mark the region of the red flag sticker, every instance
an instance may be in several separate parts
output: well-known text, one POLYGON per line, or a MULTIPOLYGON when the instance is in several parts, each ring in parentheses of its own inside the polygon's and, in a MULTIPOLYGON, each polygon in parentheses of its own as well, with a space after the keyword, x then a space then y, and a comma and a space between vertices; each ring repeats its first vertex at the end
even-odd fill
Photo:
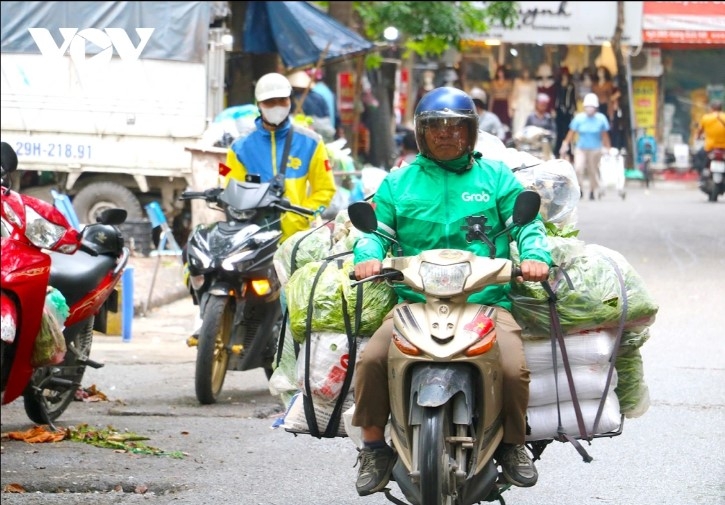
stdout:
POLYGON ((218 171, 221 176, 226 177, 231 171, 231 170, 228 166, 223 163, 219 163, 218 171))
POLYGON ((328 172, 332 170, 332 168, 329 159, 325 160, 325 170, 328 171, 328 172))
POLYGON ((477 333, 480 337, 484 336, 492 330, 494 326, 492 319, 485 315, 484 311, 480 310, 476 315, 473 320, 466 324, 464 327, 465 330, 470 331, 477 333))

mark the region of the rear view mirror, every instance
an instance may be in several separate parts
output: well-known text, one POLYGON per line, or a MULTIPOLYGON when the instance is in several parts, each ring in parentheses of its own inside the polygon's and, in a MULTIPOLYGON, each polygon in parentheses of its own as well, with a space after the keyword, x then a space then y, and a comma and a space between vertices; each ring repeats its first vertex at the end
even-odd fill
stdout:
POLYGON ((359 230, 366 233, 374 233, 377 229, 377 219, 373 208, 367 201, 360 201, 349 204, 348 211, 348 215, 354 227, 359 230))
POLYGON ((111 208, 109 209, 104 209, 97 218, 98 223, 113 225, 119 225, 125 222, 127 216, 127 212, 125 209, 115 208, 111 208))
POLYGON ((0 142, 0 164, 2 168, 3 173, 11 173, 17 169, 18 161, 17 155, 13 148, 9 144, 5 142, 0 142))
POLYGON ((529 223, 534 220, 539 212, 541 203, 541 197, 536 191, 530 190, 525 190, 518 195, 515 203, 513 213, 513 223, 518 226, 521 226, 529 223))

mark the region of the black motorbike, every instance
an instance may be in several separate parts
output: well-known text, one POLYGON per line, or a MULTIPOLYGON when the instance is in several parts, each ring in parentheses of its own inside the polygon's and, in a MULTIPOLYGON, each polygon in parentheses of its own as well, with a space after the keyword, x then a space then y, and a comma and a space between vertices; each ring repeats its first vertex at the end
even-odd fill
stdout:
POLYGON ((226 221, 198 226, 189 237, 186 250, 188 269, 188 286, 195 305, 199 306, 202 323, 197 337, 191 337, 187 344, 197 347, 195 386, 197 399, 202 404, 214 404, 222 388, 227 370, 244 371, 262 367, 269 379, 272 374, 278 339, 282 324, 281 285, 272 262, 281 237, 279 224, 282 213, 290 211, 303 215, 315 215, 312 210, 293 205, 283 197, 282 183, 261 183, 249 177, 247 182, 231 180, 225 188, 212 188, 201 192, 185 191, 180 199, 202 199, 215 208, 225 213, 226 221))

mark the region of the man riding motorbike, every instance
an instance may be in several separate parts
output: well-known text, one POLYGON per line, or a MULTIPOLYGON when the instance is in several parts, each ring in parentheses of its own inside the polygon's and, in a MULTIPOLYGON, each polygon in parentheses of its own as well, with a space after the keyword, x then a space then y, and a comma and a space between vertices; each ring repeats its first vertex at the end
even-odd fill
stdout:
POLYGON ((696 138, 704 138, 704 150, 706 154, 715 149, 725 149, 725 113, 722 112, 722 103, 714 99, 710 104, 710 112, 702 116, 697 131, 696 138))
MULTIPOLYGON (((261 116, 255 119, 256 129, 247 136, 236 139, 227 150, 226 165, 230 170, 225 176, 225 185, 231 179, 242 181, 249 175, 259 176, 259 182, 266 183, 272 181, 284 166, 283 182, 284 196, 293 205, 315 210, 320 213, 329 206, 336 191, 335 183, 325 144, 318 134, 307 128, 293 126, 290 119, 292 87, 287 77, 277 73, 267 73, 258 80, 255 87, 255 97, 261 116)), ((288 211, 281 216, 280 226, 282 233, 281 242, 298 231, 308 229, 311 223, 310 218, 288 211)), ((197 337, 202 321, 198 317, 191 338, 197 337)), ((188 261, 184 253, 184 264, 188 261)))
MULTIPOLYGON (((490 252, 482 242, 468 243, 462 227, 467 216, 484 215, 493 235, 511 222, 514 200, 524 188, 507 166, 498 161, 487 160, 474 150, 478 133, 478 116, 472 98, 458 88, 442 87, 429 91, 417 105, 414 118, 416 139, 421 152, 410 165, 387 176, 373 198, 379 229, 400 243, 398 255, 414 255, 424 250, 443 248, 464 249, 486 257, 490 252)), ((394 450, 384 441, 384 429, 390 413, 387 368, 387 356, 393 329, 392 311, 367 344, 356 367, 354 379, 355 409, 351 424, 361 427, 364 445, 358 456, 359 470, 356 486, 359 495, 364 496, 383 490, 389 480, 396 458, 394 450)), ((534 485, 539 475, 524 446, 530 381, 521 338, 521 330, 509 312, 511 305, 507 297, 509 286, 489 286, 471 297, 469 301, 498 307, 497 328, 498 341, 501 346, 504 390, 503 409, 504 438, 496 456, 505 476, 514 485, 526 487, 534 485)), ((512 233, 520 252, 522 277, 517 280, 542 281, 547 279, 551 257, 543 222, 538 219, 512 233)), ((360 279, 381 273, 381 262, 392 242, 377 235, 367 234, 358 240, 354 248, 355 278, 360 279)), ((497 257, 508 258, 510 253, 508 236, 495 240, 497 257)), ((405 288, 397 288, 400 301, 422 301, 421 296, 405 288)))
MULTIPOLYGON (((256 130, 247 136, 234 141, 227 152, 226 165, 231 169, 226 178, 244 181, 247 174, 259 175, 262 182, 270 182, 276 175, 285 161, 283 157, 288 154, 284 176, 284 196, 294 205, 321 211, 329 205, 336 191, 335 184, 325 145, 321 137, 310 129, 293 126, 290 120, 292 86, 286 77, 277 73, 269 73, 259 79, 255 88, 255 97, 261 116, 255 120, 256 130), (292 135, 288 151, 284 150, 288 135, 292 135)), ((310 222, 308 217, 289 212, 284 214, 281 221, 282 241, 298 231, 309 228, 310 222)))

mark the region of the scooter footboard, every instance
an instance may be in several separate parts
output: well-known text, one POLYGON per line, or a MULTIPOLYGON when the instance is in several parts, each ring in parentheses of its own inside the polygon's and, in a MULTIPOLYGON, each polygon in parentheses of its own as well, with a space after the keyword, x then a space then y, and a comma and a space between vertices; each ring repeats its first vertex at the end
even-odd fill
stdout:
POLYGON ((411 408, 409 421, 411 425, 419 425, 422 420, 422 407, 435 407, 443 405, 455 397, 453 404, 452 421, 456 424, 469 424, 474 415, 475 403, 475 395, 474 386, 476 378, 475 368, 466 364, 435 363, 416 366, 411 375, 410 400, 409 404, 411 408))

